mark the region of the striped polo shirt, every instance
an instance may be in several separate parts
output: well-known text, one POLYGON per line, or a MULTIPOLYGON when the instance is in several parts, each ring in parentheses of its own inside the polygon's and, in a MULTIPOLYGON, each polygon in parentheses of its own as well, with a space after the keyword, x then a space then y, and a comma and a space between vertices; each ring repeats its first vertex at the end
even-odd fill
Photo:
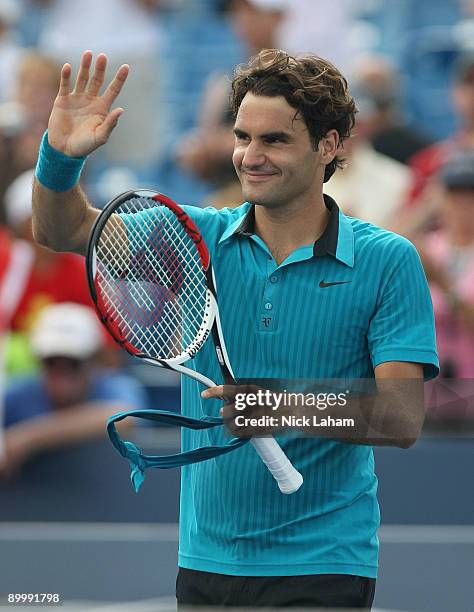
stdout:
MULTIPOLYGON (((404 238, 363 221, 345 216, 331 198, 325 196, 325 203, 331 214, 323 235, 313 244, 298 248, 278 265, 263 240, 254 233, 254 207, 248 203, 234 209, 223 209, 184 207, 203 233, 215 269, 219 305, 229 357, 237 378, 307 379, 374 378, 374 367, 389 360, 423 363, 426 380, 438 372, 432 304, 424 272, 414 246, 404 238)), ((179 565, 185 568, 231 575, 260 576, 335 573, 375 577, 377 572, 379 511, 376 495, 377 486, 372 447, 316 437, 283 437, 278 439, 293 464, 304 476, 303 486, 293 495, 283 495, 250 444, 231 453, 182 468, 179 551, 179 565)), ((205 414, 218 416, 222 401, 201 399, 202 386, 188 377, 182 377, 182 413, 198 418, 205 414)), ((182 450, 223 443, 229 439, 224 428, 200 431, 182 429, 182 450)), ((223 381, 210 339, 192 362, 194 367, 218 383, 223 381)))

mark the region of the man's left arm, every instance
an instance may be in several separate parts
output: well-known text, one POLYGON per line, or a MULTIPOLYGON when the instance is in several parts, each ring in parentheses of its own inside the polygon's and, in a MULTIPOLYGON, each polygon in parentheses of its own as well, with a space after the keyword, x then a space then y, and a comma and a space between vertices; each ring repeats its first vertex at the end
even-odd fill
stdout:
POLYGON ((343 412, 352 412, 353 419, 361 424, 353 429, 353 434, 344 439, 349 443, 381 446, 393 446, 403 448, 408 448, 413 445, 419 436, 423 426, 425 414, 424 405, 424 394, 423 365, 418 363, 402 362, 385 362, 375 367, 375 375, 377 391, 374 395, 351 398, 343 412), (357 430, 363 433, 363 437, 357 437, 357 430))
MULTIPOLYGON (((375 372, 376 390, 371 393, 343 393, 343 402, 332 402, 323 411, 314 407, 314 397, 318 392, 307 394, 296 393, 284 395, 246 385, 240 386, 222 385, 206 390, 202 395, 206 398, 226 398, 227 402, 221 412, 227 427, 234 436, 247 437, 278 434, 283 430, 300 432, 308 436, 329 438, 355 444, 409 448, 420 435, 424 420, 423 369, 422 364, 403 362, 386 362, 376 367, 375 372), (286 400, 276 399, 278 395, 286 400), (260 397, 263 401, 255 401, 260 397)), ((336 393, 322 393, 327 397, 341 397, 336 393)))
MULTIPOLYGON (((393 235, 390 242, 390 250, 384 253, 387 263, 376 306, 367 331, 367 342, 376 382, 376 390, 372 389, 367 393, 346 393, 345 401, 325 410, 326 419, 312 417, 317 410, 308 408, 308 402, 287 406, 283 409, 286 414, 296 416, 295 427, 311 435, 335 438, 356 444, 379 445, 389 445, 407 448, 413 444, 420 434, 424 419, 423 381, 435 377, 439 370, 436 347, 433 309, 426 277, 415 247, 406 239, 393 235), (342 419, 334 423, 329 417, 342 419)), ((223 414, 232 433, 242 437, 277 432, 281 421, 275 426, 236 426, 244 420, 234 421, 237 414, 234 403, 224 406, 223 414)), ((205 392, 205 397, 236 397, 227 389, 217 387, 205 392)), ((271 414, 272 408, 258 406, 252 409, 252 416, 271 414)))

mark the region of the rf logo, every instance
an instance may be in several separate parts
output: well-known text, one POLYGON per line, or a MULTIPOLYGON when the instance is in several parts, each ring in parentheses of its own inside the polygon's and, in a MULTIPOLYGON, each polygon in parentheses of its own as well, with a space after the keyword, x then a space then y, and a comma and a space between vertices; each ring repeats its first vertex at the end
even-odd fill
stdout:
POLYGON ((269 317, 263 317, 263 321, 264 325, 266 328, 270 325, 271 321, 271 318, 269 317))

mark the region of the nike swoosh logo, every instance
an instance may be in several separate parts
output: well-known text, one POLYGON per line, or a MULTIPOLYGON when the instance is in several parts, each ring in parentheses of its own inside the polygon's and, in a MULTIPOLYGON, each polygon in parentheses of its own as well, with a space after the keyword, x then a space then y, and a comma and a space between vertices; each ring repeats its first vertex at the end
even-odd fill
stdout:
POLYGON ((322 288, 324 288, 336 285, 346 284, 352 282, 350 281, 346 281, 330 282, 326 282, 323 280, 319 283, 319 287, 322 288))

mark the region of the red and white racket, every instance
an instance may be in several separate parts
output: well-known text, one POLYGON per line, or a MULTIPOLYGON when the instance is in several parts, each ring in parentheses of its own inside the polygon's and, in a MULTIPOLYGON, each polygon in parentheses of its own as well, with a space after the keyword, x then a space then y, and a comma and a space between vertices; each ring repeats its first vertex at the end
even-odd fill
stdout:
MULTIPOLYGON (((105 206, 92 228, 87 251, 87 272, 90 290, 100 318, 115 340, 131 354, 148 363, 173 370, 191 377, 208 387, 215 386, 214 380, 182 364, 194 357, 211 334, 218 361, 226 384, 236 384, 225 345, 220 321, 215 280, 208 249, 197 226, 178 204, 162 194, 147 190, 128 191, 117 197, 105 206)), ((252 438, 252 444, 276 480, 281 491, 287 494, 297 491, 303 482, 302 476, 292 465, 274 438, 252 438)))

